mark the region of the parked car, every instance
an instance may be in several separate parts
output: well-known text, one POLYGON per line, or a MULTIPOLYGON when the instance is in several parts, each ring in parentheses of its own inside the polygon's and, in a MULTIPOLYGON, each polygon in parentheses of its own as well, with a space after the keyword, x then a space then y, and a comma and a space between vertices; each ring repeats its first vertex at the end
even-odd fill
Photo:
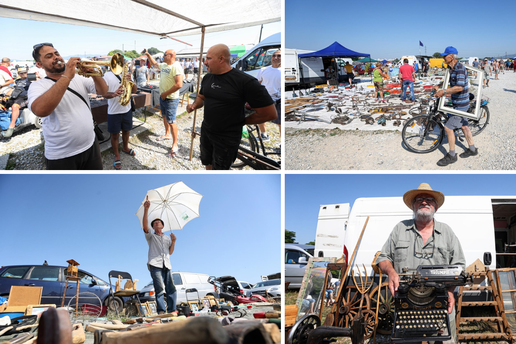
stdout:
POLYGON ((240 292, 244 295, 247 293, 245 292, 249 290, 254 287, 253 286, 253 285, 245 281, 237 281, 240 287, 240 292))
MULTIPOLYGON (((302 248, 296 244, 285 244, 285 283, 290 282, 287 288, 296 289, 300 289, 302 281, 309 258, 314 256, 306 250, 302 248)), ((313 252, 315 246, 311 245, 302 245, 313 252)))
POLYGON ((272 280, 262 281, 255 284, 253 288, 247 291, 246 296, 256 295, 260 295, 266 297, 281 298, 282 290, 281 283, 281 279, 274 279, 272 280))
MULTIPOLYGON (((186 295, 186 290, 194 288, 197 290, 201 299, 208 295, 218 298, 219 296, 213 285, 208 282, 209 275, 200 273, 180 272, 172 272, 172 276, 174 284, 177 290, 177 305, 188 300, 197 299, 197 292, 190 292, 186 295)), ((155 293, 153 283, 151 280, 141 291, 139 298, 141 302, 155 301, 155 293)))
MULTIPOLYGON (((41 300, 41 304, 54 304, 61 307, 66 281, 66 267, 61 266, 41 265, 16 265, 14 266, 5 266, 0 268, 0 296, 8 298, 12 286, 28 286, 43 287, 41 300)), ((79 293, 85 293, 80 295, 79 300, 79 305, 86 304, 98 305, 100 299, 101 304, 107 306, 111 309, 115 309, 112 301, 108 306, 109 283, 94 275, 86 271, 79 269, 78 273, 79 281, 79 293)), ((74 280, 73 282, 68 283, 64 305, 67 306, 71 299, 74 298, 73 304, 75 304, 75 300, 77 284, 74 280)), ((116 297, 115 299, 120 310, 124 303, 123 299, 116 297)))

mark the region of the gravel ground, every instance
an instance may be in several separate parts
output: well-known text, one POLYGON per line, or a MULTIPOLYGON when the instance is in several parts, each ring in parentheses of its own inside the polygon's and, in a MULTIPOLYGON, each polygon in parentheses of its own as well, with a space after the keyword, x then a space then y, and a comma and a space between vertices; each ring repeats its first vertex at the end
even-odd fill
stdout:
MULTIPOLYGON (((516 105, 516 73, 507 72, 498 76, 500 80, 491 80, 488 88, 484 89, 483 95, 489 97, 490 122, 482 133, 474 137, 475 146, 479 149, 479 155, 465 159, 459 158, 456 163, 443 167, 436 166, 436 162, 444 156, 448 149, 448 143, 446 137, 441 147, 432 153, 422 154, 414 154, 402 146, 401 131, 385 130, 368 131, 356 130, 342 130, 343 126, 329 125, 324 129, 316 129, 296 128, 294 122, 287 122, 285 126, 286 170, 507 170, 516 169, 516 138, 511 129, 516 126, 516 117, 513 112, 516 105)), ((463 143, 456 141, 456 152, 460 154, 467 146, 467 142, 463 143)))
MULTIPOLYGON (((179 153, 176 158, 169 158, 168 154, 172 145, 171 141, 157 141, 157 137, 164 134, 163 122, 158 112, 152 113, 148 112, 147 121, 144 127, 148 129, 136 134, 132 132, 129 146, 137 152, 135 157, 120 153, 122 170, 205 170, 199 158, 199 136, 194 141, 193 159, 189 160, 193 114, 187 114, 184 107, 179 107, 177 121, 179 135, 178 139, 179 153)), ((0 138, 0 156, 9 155, 6 170, 44 170, 44 147, 42 131, 31 125, 18 131, 9 139, 0 138)), ((271 140, 264 144, 271 149, 280 147, 280 140, 278 126, 267 122, 266 128, 271 140)), ((109 142, 101 145, 104 170, 113 170, 114 156, 109 142)), ((198 110, 196 122, 196 131, 199 132, 203 117, 203 112, 198 110)), ((105 122, 102 126, 104 135, 108 135, 105 122)), ((250 169, 248 166, 243 169, 250 169)))

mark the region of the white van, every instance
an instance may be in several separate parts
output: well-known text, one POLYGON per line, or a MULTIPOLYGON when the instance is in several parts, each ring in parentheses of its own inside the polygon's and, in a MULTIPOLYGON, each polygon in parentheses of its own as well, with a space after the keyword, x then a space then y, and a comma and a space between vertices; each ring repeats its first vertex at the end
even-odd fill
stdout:
MULTIPOLYGON (((178 306, 182 302, 189 300, 197 299, 197 292, 190 292, 186 295, 186 290, 194 288, 197 290, 201 299, 208 295, 211 295, 218 298, 218 294, 215 290, 215 286, 208 282, 209 275, 200 273, 180 272, 172 272, 173 281, 177 291, 177 302, 178 306)), ((139 297, 141 302, 155 301, 155 293, 152 281, 141 290, 139 297)))
POLYGON ((299 53, 307 53, 311 51, 302 51, 294 49, 285 49, 285 59, 283 66, 285 73, 285 87, 292 86, 304 86, 327 83, 324 73, 324 63, 322 57, 307 57, 299 58, 299 53))
POLYGON ((271 57, 274 52, 281 48, 281 33, 276 33, 264 39, 258 44, 248 51, 237 61, 231 66, 255 77, 256 77, 259 70, 272 65, 271 57))
MULTIPOLYGON (((516 266, 516 256, 506 255, 505 252, 516 252, 516 230, 516 196, 446 196, 445 204, 435 213, 436 220, 446 223, 451 227, 461 243, 466 259, 466 266, 470 265, 477 259, 483 260, 484 252, 490 252, 493 259, 488 268, 516 266)), ((321 206, 316 236, 316 255, 320 256, 319 251, 322 251, 324 256, 342 257, 342 252, 349 252, 350 256, 354 250, 368 215, 369 219, 352 265, 365 265, 370 273, 372 260, 376 252, 380 250, 394 227, 400 221, 412 218, 412 212, 404 203, 401 197, 383 197, 381 198, 358 198, 353 205, 348 217, 344 216, 347 203, 340 206, 342 214, 331 208, 337 205, 321 206), (331 247, 323 244, 327 237, 331 237, 335 244, 331 247), (327 207, 328 216, 321 216, 322 207, 327 207)))

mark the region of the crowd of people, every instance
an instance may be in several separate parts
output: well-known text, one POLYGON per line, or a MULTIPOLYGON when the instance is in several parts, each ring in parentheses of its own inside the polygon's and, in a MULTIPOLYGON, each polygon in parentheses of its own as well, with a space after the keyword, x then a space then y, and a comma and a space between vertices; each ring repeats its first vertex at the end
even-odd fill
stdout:
MULTIPOLYGON (((132 104, 121 105, 119 99, 126 92, 136 93, 137 89, 149 85, 151 69, 159 70, 160 110, 165 131, 157 140, 162 141, 171 140, 171 146, 168 156, 174 159, 178 154, 178 131, 176 120, 180 89, 188 75, 197 75, 200 71, 199 58, 188 58, 176 59, 176 52, 172 48, 156 59, 145 49, 142 56, 131 63, 125 80, 110 71, 101 76, 84 77, 76 74, 76 66, 84 72, 93 72, 92 68, 81 65, 79 57, 72 57, 66 62, 50 42, 34 45, 32 54, 37 68, 42 71, 31 83, 27 77, 27 70, 19 70, 20 77, 15 82, 7 67, 0 68, 0 92, 9 97, 14 90, 20 89, 8 104, 12 112, 12 124, 3 134, 6 139, 12 135, 20 109, 26 106, 37 116, 42 118, 42 128, 44 137, 46 168, 50 170, 91 169, 103 169, 99 143, 95 134, 89 94, 101 95, 108 101, 107 120, 114 157, 113 167, 117 170, 122 169, 119 151, 119 137, 122 132, 122 152, 136 157, 136 151, 128 146, 134 108, 132 104), (126 84, 131 85, 130 89, 123 89, 126 84)), ((204 106, 204 118, 201 128, 201 160, 206 169, 229 169, 236 158, 242 135, 243 126, 247 124, 259 124, 261 136, 265 141, 268 137, 263 123, 272 121, 280 126, 281 94, 281 51, 276 51, 271 58, 272 65, 260 71, 258 79, 231 67, 229 48, 222 43, 209 48, 202 65, 208 73, 203 76, 202 83, 195 102, 186 108, 189 113, 204 106), (244 110, 247 103, 255 112, 247 118, 244 110)), ((9 66, 11 60, 4 58, 5 65, 9 66)))

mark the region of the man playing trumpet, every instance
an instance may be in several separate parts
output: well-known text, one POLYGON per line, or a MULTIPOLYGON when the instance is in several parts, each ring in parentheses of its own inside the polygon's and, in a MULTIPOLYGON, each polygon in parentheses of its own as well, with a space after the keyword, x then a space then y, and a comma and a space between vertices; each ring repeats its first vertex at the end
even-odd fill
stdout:
MULTIPOLYGON (((36 66, 45 70, 48 77, 32 83, 28 91, 29 109, 37 116, 42 117, 43 133, 45 140, 45 147, 46 169, 51 170, 103 170, 99 144, 95 137, 93 121, 88 93, 104 94, 108 92, 107 84, 101 76, 94 76, 87 78, 75 74, 76 66, 80 61, 80 57, 73 57, 66 63, 51 43, 34 44, 32 56, 36 62, 36 66)), ((83 71, 89 71, 90 67, 83 71)))

